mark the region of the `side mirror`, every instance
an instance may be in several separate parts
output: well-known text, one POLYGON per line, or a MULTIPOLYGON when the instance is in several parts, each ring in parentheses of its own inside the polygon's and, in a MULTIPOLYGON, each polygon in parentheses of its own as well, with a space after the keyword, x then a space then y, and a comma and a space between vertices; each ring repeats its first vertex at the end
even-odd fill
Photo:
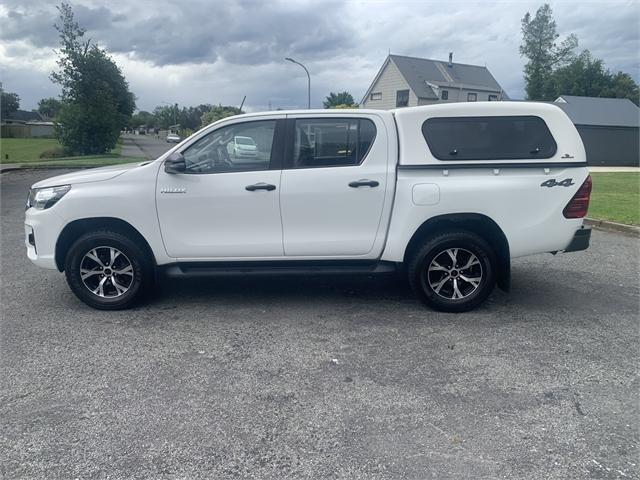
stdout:
POLYGON ((178 174, 186 172, 186 161, 183 155, 179 152, 175 152, 169 157, 165 160, 164 165, 164 169, 166 173, 173 174, 178 174))

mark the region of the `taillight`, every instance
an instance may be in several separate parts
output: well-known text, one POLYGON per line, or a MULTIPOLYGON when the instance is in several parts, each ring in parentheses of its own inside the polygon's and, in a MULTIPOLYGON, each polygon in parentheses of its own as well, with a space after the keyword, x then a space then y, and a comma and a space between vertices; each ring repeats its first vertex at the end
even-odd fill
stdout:
POLYGON ((589 175, 569 202, 565 207, 563 211, 564 218, 582 218, 586 216, 588 210, 590 195, 592 188, 592 180, 590 175, 589 175))

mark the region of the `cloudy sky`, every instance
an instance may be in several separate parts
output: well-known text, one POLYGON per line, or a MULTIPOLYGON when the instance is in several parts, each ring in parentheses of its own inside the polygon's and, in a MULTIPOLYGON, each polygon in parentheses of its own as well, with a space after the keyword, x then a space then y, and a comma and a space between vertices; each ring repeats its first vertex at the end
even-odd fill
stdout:
MULTIPOLYGON (((527 11, 534 12, 543 1, 474 2, 462 1, 433 2, 429 1, 211 0, 163 0, 107 1, 73 0, 72 4, 77 20, 87 31, 87 36, 106 48, 123 71, 137 99, 138 109, 149 110, 162 102, 192 105, 203 103, 239 104, 244 96, 249 110, 304 107, 306 103, 306 76, 301 68, 282 60, 288 55, 306 64, 312 74, 312 104, 319 107, 328 92, 347 90, 359 101, 389 52, 444 60, 452 50, 456 62, 486 65, 512 98, 522 98, 524 94, 522 75, 523 59, 519 57, 520 20, 527 11)), ((20 94, 22 108, 33 109, 40 98, 58 95, 59 89, 47 77, 54 67, 58 38, 52 24, 56 21, 55 1, 41 0, 0 0, 0 78, 6 90, 20 94)), ((588 48, 612 70, 624 70, 640 81, 640 0, 587 1, 550 1, 561 37, 573 32, 579 36, 580 48, 588 48)))

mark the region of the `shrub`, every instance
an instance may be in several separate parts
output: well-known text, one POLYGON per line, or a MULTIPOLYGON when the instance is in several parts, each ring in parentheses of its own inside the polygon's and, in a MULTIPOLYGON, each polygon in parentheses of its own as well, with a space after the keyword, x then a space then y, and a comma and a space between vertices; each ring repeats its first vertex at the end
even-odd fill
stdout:
POLYGON ((41 158, 58 158, 68 156, 68 152, 63 148, 65 147, 53 147, 55 148, 48 149, 42 152, 39 156, 41 158))

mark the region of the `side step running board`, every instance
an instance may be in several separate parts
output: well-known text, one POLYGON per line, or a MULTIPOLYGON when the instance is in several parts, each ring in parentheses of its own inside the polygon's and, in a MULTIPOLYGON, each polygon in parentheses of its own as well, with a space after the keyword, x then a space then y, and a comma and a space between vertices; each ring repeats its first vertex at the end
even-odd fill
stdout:
POLYGON ((182 262, 161 267, 165 275, 172 277, 197 277, 220 276, 255 275, 315 275, 366 274, 385 274, 397 272, 396 264, 392 262, 346 262, 324 261, 310 262, 290 261, 270 262, 182 262))

